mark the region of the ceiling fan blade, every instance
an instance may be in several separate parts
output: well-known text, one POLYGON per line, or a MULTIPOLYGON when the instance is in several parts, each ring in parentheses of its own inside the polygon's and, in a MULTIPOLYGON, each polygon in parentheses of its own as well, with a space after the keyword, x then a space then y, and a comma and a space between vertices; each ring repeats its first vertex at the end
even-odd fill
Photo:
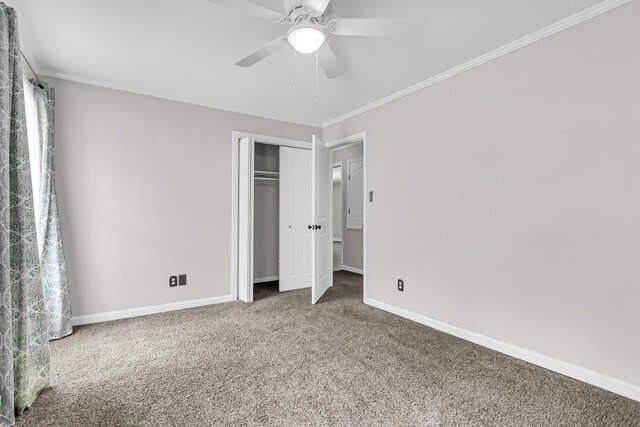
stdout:
POLYGON ((282 36, 272 41, 260 49, 241 60, 234 65, 245 67, 249 67, 260 61, 288 44, 286 36, 282 36))
POLYGON ((393 37, 403 36, 410 30, 412 21, 405 19, 379 19, 357 18, 344 18, 334 20, 329 23, 329 29, 334 35, 349 36, 393 37))
POLYGON ((263 6, 247 0, 209 0, 210 2, 233 9, 258 18, 278 22, 286 19, 283 14, 263 6))
POLYGON ((318 60, 328 79, 332 79, 337 77, 343 74, 344 70, 343 66, 337 58, 329 43, 327 41, 322 48, 318 52, 318 60))
POLYGON ((307 9, 312 10, 316 12, 320 15, 324 14, 325 11, 329 4, 331 0, 304 0, 304 7, 307 9))

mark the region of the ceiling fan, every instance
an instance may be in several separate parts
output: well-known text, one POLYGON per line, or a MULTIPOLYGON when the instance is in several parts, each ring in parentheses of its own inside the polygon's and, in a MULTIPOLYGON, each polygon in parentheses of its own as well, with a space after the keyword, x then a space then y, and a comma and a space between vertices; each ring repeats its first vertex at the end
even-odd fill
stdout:
POLYGON ((331 19, 325 24, 325 13, 331 0, 283 0, 284 13, 277 12, 271 9, 247 0, 209 0, 215 3, 235 9, 258 18, 291 25, 287 34, 272 41, 260 49, 237 62, 236 66, 249 67, 289 44, 298 52, 308 54, 317 52, 318 62, 329 79, 337 77, 343 73, 343 67, 340 63, 325 36, 326 32, 338 36, 356 36, 389 37, 402 35, 408 28, 408 21, 403 19, 383 19, 345 18, 331 19))

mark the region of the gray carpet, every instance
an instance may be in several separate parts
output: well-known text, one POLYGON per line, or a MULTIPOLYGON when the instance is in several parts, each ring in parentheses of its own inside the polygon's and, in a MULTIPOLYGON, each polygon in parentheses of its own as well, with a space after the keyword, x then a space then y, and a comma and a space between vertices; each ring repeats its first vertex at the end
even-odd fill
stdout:
POLYGON ((278 293, 272 285, 257 290, 254 304, 236 302, 75 328, 75 335, 52 343, 53 384, 18 421, 17 426, 176 426, 180 425, 289 426, 322 425, 347 426, 542 426, 546 425, 621 426, 640 425, 640 404, 613 394, 361 304, 361 276, 341 272, 336 274, 336 284, 316 307, 310 304, 310 290, 278 293))

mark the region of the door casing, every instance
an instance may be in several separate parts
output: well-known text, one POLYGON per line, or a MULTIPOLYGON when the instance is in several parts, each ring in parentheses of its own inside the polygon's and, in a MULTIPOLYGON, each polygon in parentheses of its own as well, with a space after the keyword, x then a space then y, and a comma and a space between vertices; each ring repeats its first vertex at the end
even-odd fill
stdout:
POLYGON ((231 277, 230 290, 233 301, 238 299, 239 283, 238 258, 239 252, 239 174, 239 143, 241 139, 248 137, 253 139, 255 143, 275 145, 311 150, 312 146, 310 141, 303 141, 277 137, 258 134, 240 131, 233 131, 231 143, 232 153, 232 200, 231 219, 232 225, 231 254, 231 277))
MULTIPOLYGON (((361 132, 349 136, 325 143, 326 148, 334 150, 361 143, 363 144, 363 157, 362 155, 364 173, 363 180, 363 226, 362 230, 363 234, 363 267, 362 271, 363 275, 363 303, 367 298, 367 247, 368 237, 367 239, 368 229, 367 223, 368 215, 367 215, 369 200, 369 193, 371 190, 368 186, 368 160, 367 132, 361 132)), ((343 252, 344 250, 344 235, 343 237, 343 252)))
MULTIPOLYGON (((231 278, 230 289, 233 301, 238 298, 238 229, 239 173, 238 169, 239 163, 239 140, 245 137, 253 137, 255 142, 266 144, 280 145, 311 150, 312 146, 311 141, 303 141, 270 136, 240 131, 232 131, 232 138, 232 223, 231 255, 231 278)), ((332 150, 359 143, 363 144, 364 179, 363 188, 363 217, 363 302, 367 297, 367 251, 368 217, 367 213, 369 193, 368 180, 368 167, 367 132, 362 132, 325 143, 326 147, 332 150)))

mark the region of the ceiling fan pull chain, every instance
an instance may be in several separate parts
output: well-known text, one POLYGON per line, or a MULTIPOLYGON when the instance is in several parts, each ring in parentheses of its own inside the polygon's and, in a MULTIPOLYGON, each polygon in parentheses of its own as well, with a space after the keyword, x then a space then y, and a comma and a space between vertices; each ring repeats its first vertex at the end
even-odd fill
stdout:
POLYGON ((296 46, 295 39, 295 32, 293 35, 293 48, 294 46, 293 53, 293 90, 295 93, 296 89, 296 53, 295 44, 296 46))
POLYGON ((318 100, 318 50, 316 50, 315 53, 315 101, 317 104, 318 100))

